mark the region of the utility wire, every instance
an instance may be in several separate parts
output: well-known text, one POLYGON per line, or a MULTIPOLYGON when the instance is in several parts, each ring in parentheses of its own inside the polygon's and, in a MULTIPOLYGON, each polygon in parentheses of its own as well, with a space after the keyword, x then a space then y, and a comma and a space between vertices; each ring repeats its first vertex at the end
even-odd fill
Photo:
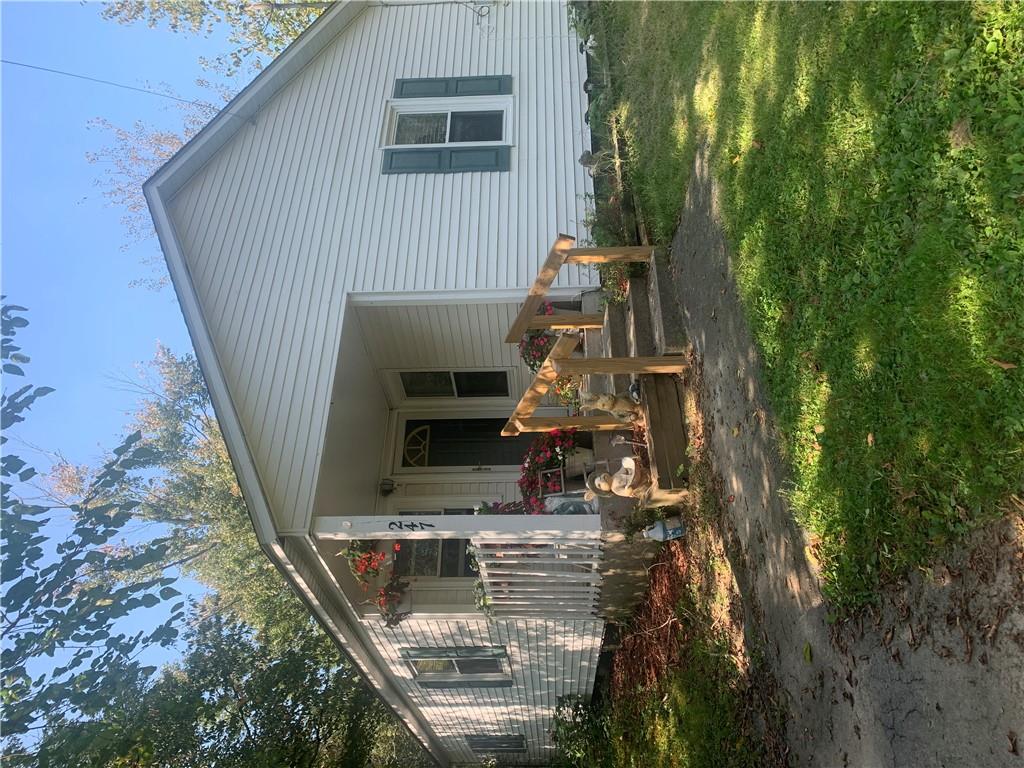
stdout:
POLYGON ((144 88, 132 86, 125 84, 66 71, 4 59, 0 59, 1 63, 68 77, 92 82, 138 92, 173 100, 179 102, 207 108, 217 109, 217 107, 208 103, 186 99, 144 88))

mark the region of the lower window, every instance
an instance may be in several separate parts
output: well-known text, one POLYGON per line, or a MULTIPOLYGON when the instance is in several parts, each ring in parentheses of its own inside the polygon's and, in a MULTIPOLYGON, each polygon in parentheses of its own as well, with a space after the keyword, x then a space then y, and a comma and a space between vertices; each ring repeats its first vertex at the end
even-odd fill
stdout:
POLYGON ((464 646, 441 648, 402 648, 399 653, 412 670, 419 685, 425 688, 478 688, 511 687, 512 681, 506 652, 503 647, 479 647, 464 646))
POLYGON ((466 740, 471 750, 479 754, 522 752, 526 750, 525 736, 519 734, 511 735, 465 735, 466 740))

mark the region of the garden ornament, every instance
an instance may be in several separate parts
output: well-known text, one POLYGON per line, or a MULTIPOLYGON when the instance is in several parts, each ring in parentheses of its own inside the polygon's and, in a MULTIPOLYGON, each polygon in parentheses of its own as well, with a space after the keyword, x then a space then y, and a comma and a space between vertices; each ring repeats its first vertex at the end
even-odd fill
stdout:
POLYGON ((626 421, 635 421, 639 415, 639 407, 628 394, 604 394, 580 393, 580 410, 600 410, 605 411, 617 418, 626 421))

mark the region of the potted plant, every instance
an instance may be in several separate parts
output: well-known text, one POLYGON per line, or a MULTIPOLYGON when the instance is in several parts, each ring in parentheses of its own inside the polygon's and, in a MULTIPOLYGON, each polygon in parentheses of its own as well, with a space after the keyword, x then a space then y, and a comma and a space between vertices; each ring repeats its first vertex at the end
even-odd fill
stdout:
MULTIPOLYGON (((388 555, 384 552, 375 551, 375 541, 352 540, 346 548, 337 553, 337 555, 346 557, 351 572, 358 582, 362 584, 365 589, 369 582, 376 579, 382 572, 384 567, 388 561, 388 555)), ((396 553, 400 550, 400 545, 396 542, 391 550, 396 553)))
POLYGON ((393 573, 385 586, 379 589, 375 601, 379 614, 384 620, 386 627, 395 627, 411 614, 407 591, 409 584, 393 573))

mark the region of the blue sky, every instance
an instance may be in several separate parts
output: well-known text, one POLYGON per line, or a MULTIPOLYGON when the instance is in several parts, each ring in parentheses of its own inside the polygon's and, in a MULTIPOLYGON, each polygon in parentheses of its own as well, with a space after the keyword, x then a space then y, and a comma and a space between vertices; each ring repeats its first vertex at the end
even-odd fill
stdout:
MULTIPOLYGON (((48 451, 58 450, 73 462, 93 464, 118 443, 137 398, 114 384, 111 377, 133 373, 135 364, 152 360, 158 340, 180 354, 192 348, 172 290, 153 291, 129 285, 133 280, 154 275, 151 268, 140 261, 160 251, 155 238, 124 250, 128 237, 120 220, 122 212, 110 206, 95 183, 103 169, 86 161, 86 154, 110 142, 105 132, 87 127, 91 119, 101 117, 126 128, 137 120, 178 132, 181 127, 180 111, 165 98, 2 64, 2 246, 3 291, 9 302, 27 307, 30 325, 19 332, 18 343, 31 359, 25 383, 52 386, 57 391, 37 403, 24 424, 11 431, 11 449, 45 472, 48 459, 17 444, 20 440, 48 451)), ((181 97, 208 101, 209 94, 195 85, 196 78, 216 79, 199 66, 200 55, 211 58, 232 48, 223 29, 206 39, 138 25, 126 26, 101 19, 99 3, 2 3, 2 58, 140 87, 166 83, 181 97)), ((145 626, 166 611, 154 608, 155 613, 132 619, 145 626)), ((183 583, 186 592, 196 595, 199 585, 183 583)), ((156 653, 150 661, 166 660, 166 654, 156 653)))
MULTIPOLYGON (((158 252, 156 239, 122 250, 128 239, 120 222, 121 212, 111 207, 94 182, 103 169, 86 161, 86 152, 100 148, 108 139, 103 131, 88 128, 88 121, 99 116, 126 127, 137 119, 176 130, 181 128, 179 113, 167 99, 3 64, 2 73, 3 129, 2 203, 3 291, 11 302, 28 307, 30 324, 20 337, 22 348, 33 358, 28 372, 33 383, 54 386, 58 391, 39 404, 19 436, 46 449, 59 449, 75 462, 90 462, 115 445, 135 398, 113 386, 110 376, 131 372, 135 363, 152 359, 158 339, 180 354, 191 346, 171 289, 154 292, 128 284, 152 272, 140 259, 158 252)), ((100 4, 56 3, 2 3, 2 58, 139 86, 166 82, 184 98, 208 99, 193 82, 206 74, 198 64, 199 57, 229 50, 226 37, 200 38, 137 25, 125 26, 100 19, 100 4)))

